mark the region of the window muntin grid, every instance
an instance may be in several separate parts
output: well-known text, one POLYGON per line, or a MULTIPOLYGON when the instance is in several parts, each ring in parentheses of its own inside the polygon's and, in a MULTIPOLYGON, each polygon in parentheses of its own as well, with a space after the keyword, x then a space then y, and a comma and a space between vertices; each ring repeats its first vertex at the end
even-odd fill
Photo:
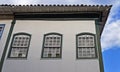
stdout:
POLYGON ((60 58, 61 56, 61 44, 62 40, 61 42, 62 38, 62 35, 57 33, 48 33, 50 34, 46 34, 44 37, 44 41, 43 48, 42 58, 60 58))
POLYGON ((94 36, 88 35, 81 35, 77 37, 78 43, 78 47, 94 47, 95 45, 94 40, 94 36))
POLYGON ((96 57, 95 52, 95 48, 78 48, 78 58, 92 58, 96 57))
POLYGON ((61 36, 55 35, 49 35, 45 37, 45 40, 44 47, 60 47, 61 45, 61 36))
POLYGON ((22 35, 17 35, 16 37, 15 35, 12 45, 12 47, 28 47, 29 45, 30 36, 22 35))
POLYGON ((5 25, 6 24, 0 24, 0 38, 1 38, 5 25))
POLYGON ((27 48, 12 48, 11 52, 10 57, 26 57, 27 53, 27 48))
POLYGON ((31 36, 31 35, 24 33, 16 33, 18 34, 14 34, 13 39, 11 46, 10 52, 9 53, 9 57, 12 58, 26 58, 27 56, 27 54, 30 42, 31 36))
POLYGON ((96 57, 95 46, 95 38, 94 34, 88 33, 80 33, 82 34, 78 34, 77 37, 77 58, 95 58, 96 57))

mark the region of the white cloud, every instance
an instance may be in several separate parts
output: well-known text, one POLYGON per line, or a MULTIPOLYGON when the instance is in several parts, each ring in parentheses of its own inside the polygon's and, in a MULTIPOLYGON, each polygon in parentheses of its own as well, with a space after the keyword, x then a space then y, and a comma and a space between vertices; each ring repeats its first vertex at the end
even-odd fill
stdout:
POLYGON ((107 22, 107 24, 116 20, 114 16, 116 15, 116 17, 119 12, 120 14, 119 10, 120 6, 120 2, 119 1, 115 1, 111 4, 113 5, 109 16, 107 22))
POLYGON ((95 3, 91 0, 65 0, 66 2, 66 4, 93 4, 95 3))
MULTIPOLYGON (((21 5, 24 5, 25 4, 26 5, 26 4, 90 4, 90 5, 93 5, 93 4, 109 4, 109 3, 114 3, 112 2, 113 0, 8 0, 6 1, 6 0, 0 0, 0 4, 15 4, 15 5, 18 5, 21 4, 21 5)), ((114 1, 115 1, 115 0, 114 1)))
POLYGON ((119 11, 120 3, 120 2, 116 1, 113 3, 113 6, 111 10, 111 11, 106 24, 102 35, 101 40, 102 49, 103 51, 106 50, 113 48, 115 48, 115 46, 120 47, 120 19, 116 19, 118 18, 120 14, 119 15, 120 11, 119 13, 120 9, 119 11))
POLYGON ((11 4, 20 5, 27 5, 32 4, 36 1, 39 2, 36 0, 12 0, 11 3, 11 4))
POLYGON ((116 21, 109 24, 106 24, 104 31, 101 38, 101 43, 103 50, 102 48, 103 51, 108 49, 113 48, 116 46, 120 47, 120 20, 116 20, 116 21))
POLYGON ((29 4, 93 4, 91 5, 96 4, 94 5, 98 4, 98 5, 102 4, 106 5, 104 4, 112 4, 117 1, 118 3, 118 0, 6 0, 8 1, 4 0, 0 0, 0 4, 13 4, 17 5, 18 4, 23 4, 21 5, 26 4, 24 5, 29 4))

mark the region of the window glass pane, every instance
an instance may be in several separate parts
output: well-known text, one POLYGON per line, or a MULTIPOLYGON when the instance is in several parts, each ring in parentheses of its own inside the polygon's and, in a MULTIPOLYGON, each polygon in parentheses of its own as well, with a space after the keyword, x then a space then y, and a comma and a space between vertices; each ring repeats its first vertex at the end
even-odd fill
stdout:
POLYGON ((10 57, 26 57, 27 52, 27 48, 12 48, 11 52, 10 57))
POLYGON ((19 35, 15 36, 15 37, 13 41, 12 47, 28 47, 29 43, 30 37, 25 35, 19 35))
POLYGON ((45 37, 45 41, 44 46, 47 47, 60 47, 61 43, 61 36, 55 35, 50 35, 45 37))
POLYGON ((82 35, 77 37, 79 38, 77 39, 78 41, 78 47, 94 47, 95 46, 94 41, 94 36, 88 35, 82 35))
POLYGON ((6 24, 0 24, 0 40, 2 35, 5 25, 6 24))
POLYGON ((78 48, 78 56, 79 58, 83 58, 87 57, 88 58, 95 57, 95 48, 78 48))

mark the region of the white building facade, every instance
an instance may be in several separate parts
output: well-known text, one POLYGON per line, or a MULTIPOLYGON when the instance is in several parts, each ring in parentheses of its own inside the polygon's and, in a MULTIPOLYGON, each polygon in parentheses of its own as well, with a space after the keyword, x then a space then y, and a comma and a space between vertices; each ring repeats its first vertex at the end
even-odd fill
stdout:
POLYGON ((66 6, 60 5, 49 5, 43 6, 45 5, 29 6, 17 6, 5 5, 1 5, 0 8, 0 60, 1 58, 0 68, 1 72, 104 72, 103 67, 102 57, 100 43, 100 37, 110 10, 111 6, 97 6, 75 5, 71 6, 65 5, 66 6))

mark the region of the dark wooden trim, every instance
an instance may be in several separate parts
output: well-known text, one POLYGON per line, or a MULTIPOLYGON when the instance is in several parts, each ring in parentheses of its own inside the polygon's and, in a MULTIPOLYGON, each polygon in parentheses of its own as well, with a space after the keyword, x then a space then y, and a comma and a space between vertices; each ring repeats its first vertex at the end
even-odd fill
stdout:
POLYGON ((35 20, 46 19, 50 19, 52 18, 57 19, 55 18, 59 19, 57 18, 62 19, 69 18, 67 19, 72 18, 99 18, 101 13, 99 12, 91 12, 85 13, 87 12, 78 13, 75 12, 71 13, 32 13, 34 14, 30 13, 25 13, 15 14, 15 18, 19 20, 35 20))

